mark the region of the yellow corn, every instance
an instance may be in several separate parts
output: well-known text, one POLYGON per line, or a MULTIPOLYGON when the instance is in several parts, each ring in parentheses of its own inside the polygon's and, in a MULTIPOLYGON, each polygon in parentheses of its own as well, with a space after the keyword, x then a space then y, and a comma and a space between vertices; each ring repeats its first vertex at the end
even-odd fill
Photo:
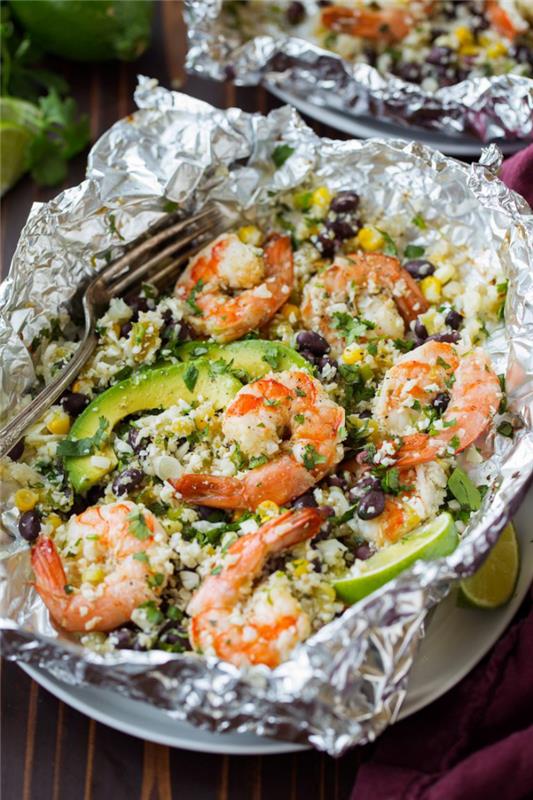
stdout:
POLYGON ((247 225, 239 228, 238 233, 238 237, 243 243, 255 246, 259 246, 263 239, 263 235, 261 231, 254 225, 247 225))
POLYGON ((91 564, 82 574, 82 582, 96 584, 101 582, 105 578, 105 573, 101 566, 95 564, 91 564))
POLYGON ((309 573, 309 562, 305 559, 299 559, 292 562, 295 577, 300 577, 305 574, 309 573))
POLYGON ((487 57, 493 59, 499 58, 507 54, 507 49, 506 45, 502 42, 497 42, 487 47, 486 52, 487 57))
POLYGON ((481 49, 479 46, 472 44, 465 44, 460 47, 459 50, 460 55, 465 56, 475 56, 479 54, 481 49))
POLYGON ((46 522, 51 525, 51 526, 54 530, 58 528, 63 522, 63 521, 59 515, 55 513, 50 513, 46 519, 46 522))
POLYGON ((296 321, 300 319, 300 311, 299 307, 291 303, 287 303, 281 308, 280 313, 286 320, 291 321, 296 321))
POLYGON ((72 391, 75 392, 81 392, 82 388, 82 385, 80 381, 76 381, 72 386, 72 391))
POLYGON ((344 351, 342 355, 342 359, 345 364, 349 365, 353 365, 362 361, 365 357, 365 353, 363 349, 359 347, 355 346, 348 346, 344 351))
POLYGON ((326 186, 321 186, 314 190, 311 197, 311 206, 316 216, 325 216, 329 208, 332 198, 332 194, 326 186))
POLYGON ((443 285, 447 283, 451 280, 456 277, 456 271, 454 266, 450 264, 444 264, 436 269, 434 273, 434 277, 442 283, 443 285))
POLYGON ((70 419, 69 415, 62 411, 58 411, 47 423, 47 428, 49 432, 55 435, 64 435, 68 433, 70 429, 70 419))
POLYGON ((336 599, 336 593, 334 587, 324 582, 317 587, 317 594, 322 597, 324 601, 334 602, 336 599))
POLYGON ((468 27, 464 26, 459 26, 454 30, 454 34, 460 45, 467 45, 473 43, 474 39, 472 32, 468 27))
POLYGON ((278 516, 280 511, 279 507, 276 503, 272 501, 267 500, 259 504, 256 510, 262 522, 272 518, 278 516))
POLYGON ((14 499, 16 507, 22 512, 30 511, 34 508, 39 498, 37 493, 29 489, 19 489, 15 494, 14 499))
POLYGON ((384 243, 384 239, 381 233, 372 227, 366 226, 361 228, 357 235, 356 240, 360 247, 366 252, 373 252, 383 247, 384 243))
POLYGON ((436 303, 440 301, 441 297, 442 284, 434 275, 423 278, 420 284, 421 291, 428 302, 432 303, 436 303))

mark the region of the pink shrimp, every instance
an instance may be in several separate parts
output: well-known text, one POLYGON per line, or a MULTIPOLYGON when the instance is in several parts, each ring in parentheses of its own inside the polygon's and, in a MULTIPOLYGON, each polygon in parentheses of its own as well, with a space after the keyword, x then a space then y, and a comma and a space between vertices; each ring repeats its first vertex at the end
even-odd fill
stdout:
POLYGON ((357 36, 370 40, 396 42, 405 38, 413 28, 419 18, 431 8, 432 2, 417 0, 409 6, 378 8, 371 8, 367 6, 362 6, 358 8, 339 5, 334 5, 324 8, 321 15, 321 20, 324 27, 335 32, 357 36))
POLYGON ((32 551, 32 565, 35 575, 35 587, 56 622, 64 629, 75 632, 98 631, 109 631, 128 622, 134 609, 143 603, 154 598, 156 590, 150 587, 147 581, 150 577, 149 554, 157 534, 166 535, 163 529, 151 512, 140 509, 128 501, 92 507, 67 522, 66 535, 74 548, 81 542, 82 551, 86 546, 96 552, 91 579, 81 592, 82 576, 76 576, 77 564, 69 559, 65 562, 68 571, 73 574, 74 580, 67 578, 64 563, 52 538, 41 536, 32 551), (144 554, 142 559, 138 558, 140 553, 144 554))
POLYGON ((288 512, 266 523, 258 531, 242 536, 227 551, 228 562, 219 573, 206 578, 190 602, 187 611, 191 615, 190 640, 195 650, 207 655, 215 655, 236 665, 261 664, 274 668, 298 642, 303 640, 310 632, 310 623, 297 600, 292 595, 270 592, 267 609, 256 609, 245 616, 242 623, 233 621, 235 609, 249 594, 253 580, 260 575, 269 556, 278 553, 310 538, 317 534, 324 519, 322 512, 314 507, 288 512))
POLYGON ((175 294, 186 301, 190 309, 185 317, 198 334, 211 336, 220 342, 230 342, 266 324, 287 300, 292 289, 294 280, 292 251, 289 237, 273 234, 264 247, 263 258, 258 254, 257 249, 245 244, 233 233, 221 235, 194 257, 176 283, 175 294))
POLYGON ((378 294, 379 313, 375 318, 380 321, 376 326, 379 334, 391 337, 401 337, 405 331, 403 323, 408 324, 429 307, 416 282, 406 270, 402 268, 398 259, 378 253, 361 255, 355 254, 334 263, 324 271, 315 276, 305 285, 301 310, 307 328, 319 330, 335 350, 343 350, 345 339, 341 330, 335 328, 335 317, 331 310, 338 303, 351 304, 355 314, 362 311, 361 316, 372 317, 373 294, 378 294), (359 308, 362 299, 359 293, 360 289, 366 289, 365 307, 359 308), (389 296, 392 309, 387 310, 383 292, 389 296), (400 320, 395 312, 394 304, 400 315, 400 320))
POLYGON ((439 456, 462 451, 471 444, 485 431, 498 408, 502 396, 498 378, 491 366, 489 358, 479 347, 461 358, 454 347, 449 344, 430 341, 400 358, 394 366, 387 372, 375 404, 375 416, 390 432, 402 435, 402 427, 413 424, 413 408, 418 409, 425 404, 429 405, 437 394, 450 390, 448 405, 440 420, 434 423, 434 433, 420 432, 402 436, 403 443, 395 455, 397 465, 401 467, 424 463, 439 456))
POLYGON ((307 491, 331 470, 342 457, 342 428, 344 424, 344 410, 330 399, 320 383, 303 371, 287 371, 254 382, 242 388, 224 413, 222 428, 225 436, 238 444, 242 451, 250 457, 266 459, 266 463, 249 470, 243 478, 217 476, 202 474, 188 474, 170 482, 186 501, 222 508, 256 508, 262 501, 269 500, 282 505, 307 491))
MULTIPOLYGON (((494 28, 500 35, 512 40, 522 31, 518 29, 509 15, 501 6, 498 0, 486 0, 486 6, 485 13, 492 28, 494 28)), ((524 22, 524 29, 527 29, 527 23, 524 22)))

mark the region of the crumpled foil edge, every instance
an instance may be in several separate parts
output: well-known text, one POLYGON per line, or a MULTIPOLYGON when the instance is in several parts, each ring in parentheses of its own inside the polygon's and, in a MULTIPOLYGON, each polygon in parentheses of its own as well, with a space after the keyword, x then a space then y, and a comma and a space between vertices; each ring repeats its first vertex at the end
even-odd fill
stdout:
POLYGON ((186 63, 189 72, 218 81, 233 79, 237 85, 263 85, 279 89, 319 106, 328 107, 354 116, 369 115, 373 118, 442 133, 450 137, 471 136, 486 143, 496 140, 533 139, 533 79, 512 74, 470 79, 430 92, 413 83, 409 83, 391 74, 383 75, 370 65, 353 63, 303 38, 280 32, 278 36, 260 35, 244 42, 237 32, 224 26, 221 14, 222 0, 185 0, 184 8, 189 48, 186 63))
POLYGON ((27 390, 35 378, 26 345, 70 299, 79 282, 165 214, 164 203, 170 200, 187 209, 200 206, 209 198, 236 210, 269 201, 269 191, 282 192, 314 173, 337 189, 358 184, 365 202, 383 207, 384 196, 392 210, 396 197, 404 204, 406 178, 411 191, 432 192, 432 203, 453 221, 450 234, 464 239, 463 220, 468 234, 491 231, 496 256, 504 261, 510 277, 506 329, 493 334, 488 347, 500 371, 507 369, 510 402, 525 424, 512 441, 497 436, 493 459, 498 475, 496 491, 489 492, 456 551, 447 558, 415 566, 320 630, 273 672, 261 666, 242 671, 224 662, 192 655, 173 655, 162 652, 97 654, 60 639, 33 587, 27 546, 16 534, 16 513, 11 507, 3 510, 4 543, 0 565, 0 642, 4 657, 39 666, 66 683, 99 685, 162 708, 173 717, 211 730, 248 732, 309 743, 336 756, 354 744, 371 740, 396 718, 405 694, 408 675, 428 611, 448 593, 452 581, 475 571, 524 494, 533 464, 533 424, 531 404, 533 309, 533 218, 527 204, 495 177, 502 156, 494 145, 485 150, 480 164, 464 165, 419 144, 400 141, 332 141, 318 138, 289 107, 274 110, 267 118, 233 109, 222 111, 187 96, 166 91, 147 78, 140 78, 136 99, 139 111, 114 125, 95 145, 90 155, 86 180, 46 204, 35 204, 22 233, 9 278, 0 289, 0 339, 7 368, 0 378, 12 411, 22 390, 27 390), (271 151, 280 140, 294 147, 294 153, 281 169, 272 171, 271 151), (13 376, 9 364, 22 365, 13 376))

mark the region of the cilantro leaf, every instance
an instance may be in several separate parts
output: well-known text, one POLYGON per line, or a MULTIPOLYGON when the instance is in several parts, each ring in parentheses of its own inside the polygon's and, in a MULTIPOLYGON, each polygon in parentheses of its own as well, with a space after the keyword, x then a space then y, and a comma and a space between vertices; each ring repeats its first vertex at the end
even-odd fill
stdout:
POLYGON ((385 231, 381 229, 377 228, 378 232, 383 236, 385 243, 383 248, 383 252, 387 255, 396 256, 398 255, 398 249, 394 241, 390 235, 385 231))
POLYGON ((142 542, 152 536, 152 532, 146 523, 144 516, 139 509, 134 509, 128 516, 127 518, 129 522, 129 532, 142 542))
POLYGON ((265 351, 262 357, 262 360, 269 364, 274 371, 279 370, 281 353, 274 345, 270 345, 265 348, 265 351))
POLYGON ((293 147, 287 144, 282 144, 275 147, 272 153, 272 159, 276 167, 276 168, 280 168, 294 152, 295 150, 293 147))
POLYGON ((305 446, 303 456, 303 463, 305 468, 309 470, 314 469, 317 465, 325 462, 326 458, 319 453, 313 445, 309 444, 305 446))
POLYGON ((375 324, 372 322, 363 318, 355 317, 345 312, 334 312, 333 317, 333 327, 344 335, 348 344, 355 342, 360 337, 366 334, 368 330, 375 328, 375 324))
POLYGON ((192 363, 188 364, 184 373, 183 379, 186 386, 190 392, 193 392, 197 382, 199 372, 197 367, 192 363))
POLYGON ((500 423, 497 429, 497 432, 504 436, 509 438, 513 438, 514 433, 514 429, 512 425, 509 421, 504 421, 500 423))
POLYGON ((202 312, 201 308, 197 305, 196 300, 197 295, 201 292, 204 286, 203 280, 199 279, 195 286, 191 290, 185 302, 191 309, 196 316, 201 316, 202 312))
POLYGON ((404 251, 404 257, 408 259, 414 259, 418 258, 423 255, 424 255, 425 251, 425 247, 417 245, 413 245, 409 244, 411 245, 407 245, 404 251))
POLYGON ((99 448, 106 438, 106 433, 108 426, 108 420, 104 417, 100 417, 98 428, 93 436, 88 437, 75 440, 71 439, 66 439, 60 442, 57 447, 56 454, 62 458, 69 457, 73 457, 86 456, 92 454, 95 450, 99 448))
POLYGON ((452 494, 464 509, 472 511, 478 510, 481 505, 481 495, 478 489, 473 483, 468 475, 461 469, 457 467, 451 474, 448 480, 448 488, 452 494))
POLYGON ((427 224, 421 214, 417 214, 412 218, 411 222, 415 225, 422 230, 426 229, 427 228, 427 224))

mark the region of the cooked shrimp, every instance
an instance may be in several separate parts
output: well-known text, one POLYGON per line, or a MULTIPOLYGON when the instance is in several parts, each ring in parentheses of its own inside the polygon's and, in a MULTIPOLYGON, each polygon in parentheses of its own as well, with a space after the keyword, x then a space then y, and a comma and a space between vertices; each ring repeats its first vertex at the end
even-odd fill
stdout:
POLYGON ((67 555, 63 561, 53 540, 43 536, 39 538, 32 552, 32 565, 35 575, 35 586, 53 618, 60 626, 69 631, 85 632, 90 630, 109 631, 129 621, 132 613, 142 603, 155 598, 155 591, 148 583, 151 574, 149 555, 157 540, 164 541, 165 532, 151 512, 139 509, 133 502, 124 501, 102 506, 95 506, 70 519, 65 529, 67 555), (75 562, 68 558, 68 551, 70 546, 92 556, 93 563, 80 576, 75 562))
POLYGON ((386 374, 375 404, 375 417, 389 432, 402 436, 403 443, 394 456, 398 466, 408 466, 433 460, 438 456, 462 451, 484 432, 498 408, 501 397, 499 381, 491 366, 489 358, 480 348, 476 348, 466 355, 459 357, 455 348, 449 344, 431 341, 400 358, 386 374), (433 421, 428 432, 409 432, 421 411, 428 413, 437 395, 444 395, 447 406, 441 418, 433 421))
POLYGON ((249 664, 264 664, 273 668, 301 641, 310 634, 310 622, 297 600, 289 593, 270 593, 266 603, 253 603, 239 612, 239 604, 249 596, 252 583, 261 573, 268 557, 317 535, 324 518, 317 508, 307 508, 296 511, 290 511, 266 523, 258 531, 242 536, 227 550, 227 563, 218 574, 207 577, 189 603, 187 611, 191 616, 190 639, 194 649, 206 655, 215 655, 238 666, 249 664))
POLYGON ((502 7, 502 3, 497 0, 486 0, 486 5, 485 12, 491 27, 495 29, 500 35, 512 40, 519 34, 528 28, 527 22, 523 21, 515 8, 513 17, 502 7))
POLYGON ((302 307, 302 318, 309 329, 318 329, 336 351, 342 351, 346 342, 343 332, 336 327, 337 313, 342 310, 363 317, 373 323, 377 334, 392 338, 403 337, 406 325, 428 309, 428 304, 415 281, 407 271, 402 268, 398 259, 377 253, 361 255, 353 254, 344 259, 339 259, 323 272, 316 274, 304 287, 302 307))
POLYGON ((369 6, 351 7, 340 5, 329 6, 323 9, 321 17, 323 26, 332 31, 372 40, 394 42, 400 41, 406 37, 423 14, 431 7, 432 3, 427 0, 416 0, 407 7, 404 3, 401 7, 388 6, 381 8, 370 8, 369 6))
POLYGON ((266 462, 248 471, 242 478, 197 474, 189 474, 171 482, 186 501, 222 508, 256 508, 262 501, 269 500, 282 505, 301 495, 323 478, 342 458, 342 429, 344 425, 344 409, 330 399, 320 383, 303 371, 286 371, 256 381, 242 388, 223 414, 222 429, 226 438, 237 443, 243 453, 252 458, 260 458, 266 462))
POLYGON ((194 257, 176 283, 175 294, 186 301, 190 309, 185 317, 198 334, 211 336, 221 342, 230 342, 266 324, 287 300, 293 286, 293 260, 290 240, 287 236, 272 235, 264 247, 263 257, 259 254, 257 249, 241 242, 235 233, 221 235, 194 257))

